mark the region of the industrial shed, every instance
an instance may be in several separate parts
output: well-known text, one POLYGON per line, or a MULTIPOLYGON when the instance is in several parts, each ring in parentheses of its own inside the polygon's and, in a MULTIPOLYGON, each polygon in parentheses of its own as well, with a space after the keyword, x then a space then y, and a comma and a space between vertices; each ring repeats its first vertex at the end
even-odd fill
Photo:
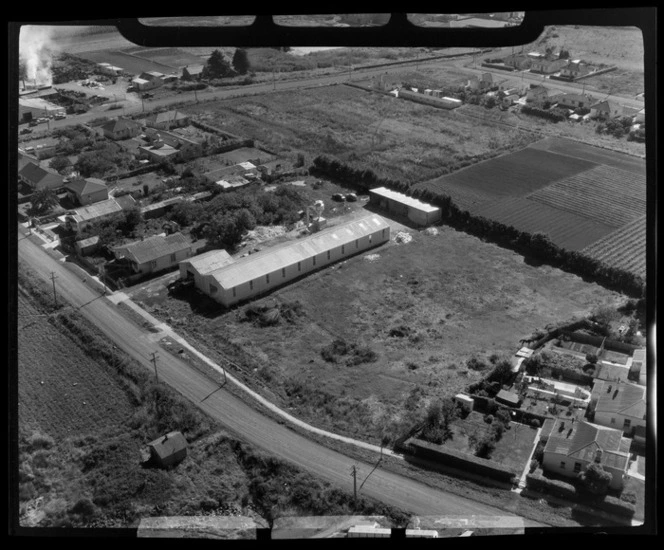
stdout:
POLYGON ((186 280, 193 279, 196 287, 207 293, 208 289, 205 282, 205 276, 235 261, 224 249, 221 250, 212 250, 180 262, 179 266, 181 279, 186 280))
POLYGON ((223 305, 228 306, 272 290, 308 273, 389 241, 390 237, 390 225, 378 215, 373 214, 363 218, 350 221, 324 230, 301 239, 277 245, 250 256, 243 258, 210 273, 205 277, 204 292, 223 305))
POLYGON ((370 200, 370 204, 386 211, 408 219, 415 224, 419 226, 428 226, 441 221, 441 213, 440 208, 436 207, 395 191, 390 190, 384 187, 369 190, 370 200))

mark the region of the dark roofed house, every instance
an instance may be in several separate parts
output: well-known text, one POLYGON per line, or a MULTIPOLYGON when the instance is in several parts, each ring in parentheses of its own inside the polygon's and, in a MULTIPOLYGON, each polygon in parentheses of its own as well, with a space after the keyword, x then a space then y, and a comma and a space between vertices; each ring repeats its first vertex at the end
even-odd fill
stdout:
POLYGON ((69 182, 64 186, 71 200, 77 202, 83 206, 108 199, 108 188, 103 180, 95 178, 80 178, 69 182))
POLYGON ((123 118, 119 118, 117 119, 108 121, 101 126, 102 131, 104 136, 110 139, 115 140, 129 139, 138 135, 141 131, 141 125, 134 120, 123 118))
POLYGON ((176 465, 186 458, 187 454, 187 443, 186 439, 180 431, 173 431, 149 443, 148 447, 150 454, 149 458, 151 463, 162 468, 168 468, 176 465))
POLYGON ((142 274, 154 273, 168 269, 177 265, 181 261, 192 256, 192 244, 186 236, 179 232, 167 236, 157 235, 132 243, 114 248, 114 252, 117 259, 124 259, 130 262, 134 271, 142 274))
POLYGON ((178 111, 171 110, 165 112, 155 113, 148 116, 145 120, 146 125, 152 128, 163 129, 167 130, 171 128, 187 126, 189 123, 190 119, 189 115, 184 114, 178 111))
POLYGON ((612 118, 622 116, 623 112, 622 106, 612 101, 605 100, 595 104, 590 107, 592 117, 606 120, 612 118))
POLYGON ((59 174, 45 169, 33 162, 29 162, 18 172, 19 180, 35 190, 50 189, 55 191, 62 188, 64 184, 64 179, 59 174))
POLYGON ((593 421, 597 424, 623 431, 627 434, 631 434, 638 425, 646 426, 646 387, 629 383, 595 379, 590 400, 594 407, 594 416, 593 421))
POLYGON ((623 436, 621 431, 583 421, 577 421, 563 418, 559 418, 554 421, 543 452, 542 466, 544 470, 568 477, 575 477, 593 463, 597 462, 608 472, 613 476, 609 487, 621 490, 629 466, 631 440, 623 436))
POLYGON ((518 394, 505 390, 501 389, 498 393, 495 398, 497 402, 508 406, 518 408, 520 405, 521 400, 518 394))
POLYGON ((182 73, 182 80, 197 80, 201 78, 203 72, 204 66, 203 64, 199 64, 195 65, 189 65, 183 68, 182 73))

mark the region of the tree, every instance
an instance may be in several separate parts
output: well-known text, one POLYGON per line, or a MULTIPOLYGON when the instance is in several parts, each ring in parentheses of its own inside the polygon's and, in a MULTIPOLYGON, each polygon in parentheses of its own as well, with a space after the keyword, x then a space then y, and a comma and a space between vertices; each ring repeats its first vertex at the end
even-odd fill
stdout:
POLYGON ((58 155, 54 157, 49 161, 49 167, 55 170, 59 173, 63 173, 65 170, 71 166, 70 160, 65 156, 58 155))
POLYGON ((141 222, 143 218, 141 211, 139 207, 135 206, 125 210, 124 214, 123 227, 122 226, 123 233, 128 234, 135 230, 136 228, 141 222))
POLYGON ((58 201, 57 197, 52 189, 45 188, 36 190, 32 195, 30 213, 36 215, 44 214, 50 211, 53 207, 57 205, 58 201))
POLYGON ((494 108, 496 104, 496 100, 495 97, 491 96, 487 96, 484 103, 484 106, 488 109, 494 108))
POLYGON ((233 70, 231 66, 219 50, 214 50, 212 53, 205 66, 202 73, 203 77, 208 79, 221 78, 228 76, 232 76, 233 70))
POLYGON ((593 494, 598 495, 606 494, 612 479, 612 474, 604 470, 601 464, 597 462, 594 462, 588 466, 585 471, 580 472, 577 477, 588 491, 593 494))
POLYGON ((250 65, 247 54, 247 51, 243 48, 236 48, 232 61, 232 66, 236 73, 243 75, 249 71, 250 65))

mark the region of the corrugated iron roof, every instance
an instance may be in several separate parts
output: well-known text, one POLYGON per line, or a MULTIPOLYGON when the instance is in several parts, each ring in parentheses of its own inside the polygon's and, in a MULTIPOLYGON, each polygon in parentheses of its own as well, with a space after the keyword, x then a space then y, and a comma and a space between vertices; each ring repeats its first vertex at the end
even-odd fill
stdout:
POLYGON ((596 412, 605 412, 618 413, 636 418, 643 418, 646 413, 646 388, 642 386, 628 383, 621 383, 596 379, 593 387, 592 396, 597 398, 596 412))
POLYGON ((235 261, 228 253, 226 250, 212 250, 207 252, 185 260, 180 263, 188 263, 201 275, 205 275, 210 273, 235 261))
POLYGON ((92 193, 98 191, 107 189, 107 187, 103 180, 95 178, 87 178, 85 179, 78 179, 71 181, 65 185, 65 188, 81 195, 85 193, 92 193))
POLYGON ((389 225, 384 219, 377 215, 371 215, 361 219, 350 221, 341 225, 330 227, 324 230, 301 239, 281 244, 244 258, 209 274, 224 288, 228 289, 281 269, 309 259, 314 256, 343 245, 349 244, 358 239, 382 229, 389 229, 389 225))
POLYGON ((103 130, 114 133, 122 130, 136 128, 140 128, 140 125, 136 122, 134 120, 122 118, 117 119, 108 121, 101 126, 103 130))
POLYGON ((388 199, 396 201, 415 209, 429 213, 439 211, 439 208, 404 194, 382 187, 370 189, 370 192, 388 199))
POLYGON ((122 211, 122 207, 112 198, 92 204, 74 210, 74 214, 71 216, 78 222, 85 221, 89 221, 108 215, 122 211))
POLYGON ((53 189, 62 186, 64 180, 60 175, 49 171, 45 169, 33 162, 28 162, 19 172, 20 176, 26 179, 33 185, 38 188, 49 188, 53 189))
POLYGON ((192 243, 180 232, 165 236, 157 235, 120 247, 124 252, 124 257, 140 265, 183 250, 190 247, 192 243))

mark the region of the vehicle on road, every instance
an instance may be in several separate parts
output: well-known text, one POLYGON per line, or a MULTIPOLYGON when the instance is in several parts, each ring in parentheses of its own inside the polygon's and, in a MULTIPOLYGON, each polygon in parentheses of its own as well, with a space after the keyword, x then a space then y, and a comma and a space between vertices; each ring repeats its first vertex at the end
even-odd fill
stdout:
POLYGON ((339 193, 335 193, 332 195, 332 199, 338 202, 342 202, 345 201, 345 197, 343 194, 339 193))
POLYGON ((66 118, 67 115, 64 113, 56 113, 54 116, 55 119, 57 120, 66 118))
POLYGON ((36 120, 32 120, 29 122, 29 126, 32 127, 36 126, 40 123, 36 120))
POLYGON ((356 194, 354 193, 350 193, 345 196, 345 200, 348 202, 354 202, 358 201, 358 198, 356 194))
POLYGON ((33 132, 34 131, 30 128, 23 128, 20 132, 20 134, 29 134, 33 132))

